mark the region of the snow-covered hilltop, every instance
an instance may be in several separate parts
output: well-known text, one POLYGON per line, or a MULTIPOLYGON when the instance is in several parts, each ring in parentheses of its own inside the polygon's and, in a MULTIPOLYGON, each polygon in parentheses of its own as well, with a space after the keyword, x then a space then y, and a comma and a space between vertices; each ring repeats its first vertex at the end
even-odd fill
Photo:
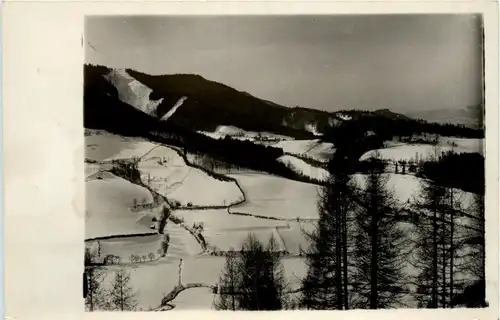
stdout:
POLYGON ((128 104, 145 113, 152 116, 156 116, 157 107, 162 103, 163 99, 155 100, 150 100, 150 96, 152 89, 146 86, 129 75, 125 69, 113 69, 110 73, 104 76, 110 83, 114 85, 118 92, 119 99, 123 102, 128 104))

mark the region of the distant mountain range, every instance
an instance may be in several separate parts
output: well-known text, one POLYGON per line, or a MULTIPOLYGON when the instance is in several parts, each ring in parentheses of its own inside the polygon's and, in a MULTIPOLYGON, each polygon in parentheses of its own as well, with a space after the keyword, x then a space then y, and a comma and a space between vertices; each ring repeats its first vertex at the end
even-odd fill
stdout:
POLYGON ((462 109, 446 109, 446 108, 431 110, 418 110, 406 112, 405 114, 410 117, 413 118, 425 120, 429 122, 444 123, 460 124, 472 128, 482 128, 484 125, 484 120, 483 107, 479 106, 470 106, 466 108, 462 109))

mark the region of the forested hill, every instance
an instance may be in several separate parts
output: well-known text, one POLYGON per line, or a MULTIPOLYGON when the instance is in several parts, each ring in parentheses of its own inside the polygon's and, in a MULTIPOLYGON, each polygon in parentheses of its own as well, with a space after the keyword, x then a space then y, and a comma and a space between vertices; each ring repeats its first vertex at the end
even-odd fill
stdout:
POLYGON ((108 129, 117 133, 136 134, 180 128, 191 131, 213 131, 218 125, 231 125, 242 129, 256 131, 266 131, 285 135, 300 139, 309 139, 323 135, 323 139, 328 140, 332 138, 328 133, 340 123, 347 121, 355 122, 357 128, 364 133, 372 131, 384 139, 393 137, 424 133, 435 133, 440 135, 476 138, 484 137, 484 131, 480 129, 473 129, 460 125, 429 123, 423 120, 415 120, 386 109, 373 111, 351 110, 328 112, 300 107, 289 108, 272 102, 257 98, 246 92, 242 92, 223 84, 208 80, 199 75, 187 74, 163 75, 149 75, 129 69, 122 71, 134 81, 135 91, 138 83, 148 91, 138 92, 138 99, 148 99, 159 103, 152 114, 146 114, 124 102, 117 88, 106 78, 113 69, 102 66, 84 65, 84 98, 85 126, 91 128, 108 129), (184 97, 186 98, 165 124, 161 119, 184 97))

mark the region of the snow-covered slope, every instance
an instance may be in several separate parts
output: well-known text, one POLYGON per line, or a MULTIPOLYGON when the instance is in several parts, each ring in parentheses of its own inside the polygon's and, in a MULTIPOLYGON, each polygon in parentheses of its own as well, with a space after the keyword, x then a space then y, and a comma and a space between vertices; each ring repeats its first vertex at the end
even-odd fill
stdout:
POLYGON ((352 119, 352 117, 344 114, 337 114, 337 115, 341 120, 348 121, 352 119))
MULTIPOLYGON (((144 263, 137 266, 133 265, 115 266, 108 267, 106 276, 103 282, 103 288, 110 290, 116 271, 124 268, 130 275, 130 286, 136 290, 137 308, 146 310, 157 308, 160 304, 162 297, 176 286, 178 280, 177 276, 179 263, 179 259, 167 259, 167 261, 159 263, 144 263)), ((184 284, 193 283, 203 283, 209 285, 214 285, 218 283, 220 279, 220 274, 224 267, 225 257, 183 257, 182 281, 184 284)), ((188 310, 201 309, 208 310, 213 308, 214 294, 210 288, 203 287, 199 288, 192 288, 181 292, 171 303, 175 306, 173 310, 188 310)), ((283 263, 286 281, 290 283, 291 289, 297 289, 300 285, 298 279, 302 279, 306 275, 307 267, 303 259, 291 258, 284 258, 283 263)))
POLYGON ((141 158, 138 166, 141 176, 142 182, 160 194, 171 200, 178 201, 181 205, 185 206, 189 204, 193 206, 220 206, 229 205, 240 201, 244 199, 242 192, 234 181, 222 181, 211 176, 201 170, 187 165, 182 157, 176 153, 173 149, 159 145, 141 158))
POLYGON ((169 119, 176 111, 184 102, 187 98, 188 97, 184 96, 180 98, 176 103, 161 119, 161 121, 165 121, 169 119))
POLYGON ((99 174, 101 179, 96 179, 86 182, 85 190, 86 192, 86 205, 85 238, 90 238, 119 235, 149 233, 153 231, 146 225, 138 223, 141 213, 132 211, 134 200, 148 204, 153 204, 153 198, 150 192, 145 188, 141 187, 107 172, 99 174))
POLYGON ((203 223, 203 236, 209 247, 214 249, 226 251, 232 248, 238 250, 250 232, 261 236, 265 243, 271 234, 275 234, 276 227, 287 228, 287 222, 268 219, 261 219, 249 216, 234 214, 229 214, 226 209, 220 209, 218 210, 178 210, 174 211, 175 215, 184 219, 185 224, 190 226, 194 223, 203 223))
POLYGON ((322 168, 319 168, 311 165, 299 158, 289 155, 284 155, 276 159, 280 162, 283 163, 288 167, 298 173, 320 181, 324 181, 328 179, 329 175, 328 171, 322 168))
POLYGON ((284 152, 296 155, 308 157, 321 162, 328 162, 331 158, 335 151, 334 147, 332 143, 322 142, 318 139, 311 140, 303 140, 281 141, 277 143, 272 145, 273 147, 282 148, 284 152))
POLYGON ((239 205, 231 207, 230 211, 262 216, 286 219, 294 219, 298 218, 307 219, 316 219, 319 217, 317 209, 317 197, 320 187, 313 184, 299 182, 271 175, 256 173, 239 173, 227 175, 237 180, 239 184, 245 193, 246 201, 239 205))
POLYGON ((105 132, 97 134, 87 135, 85 138, 86 147, 85 152, 85 157, 92 160, 99 161, 108 161, 120 159, 129 159, 135 157, 139 158, 140 157, 155 147, 156 145, 142 138, 136 137, 125 137, 105 132))
POLYGON ((484 154, 484 149, 485 139, 460 138, 450 137, 439 137, 438 141, 440 147, 453 147, 456 152, 459 153, 463 152, 464 153, 477 153, 484 154))
POLYGON ((453 150, 457 153, 478 153, 483 154, 483 139, 467 139, 444 137, 440 137, 437 146, 429 144, 392 144, 392 146, 388 148, 379 149, 368 151, 359 158, 362 161, 374 156, 378 151, 382 159, 393 160, 397 161, 402 160, 414 160, 417 158, 426 158, 437 150, 439 152, 445 152, 453 150))
POLYGON ((257 142, 264 140, 264 141, 275 140, 293 140, 293 138, 288 136, 267 132, 263 132, 247 131, 243 129, 234 126, 224 125, 219 125, 214 132, 210 132, 200 131, 198 132, 215 139, 222 139, 227 136, 233 139, 254 141, 257 142))
MULTIPOLYGON (((394 193, 395 199, 402 203, 402 204, 419 200, 420 196, 421 185, 424 180, 413 175, 406 175, 389 173, 384 176, 387 177, 387 188, 394 193)), ((472 209, 474 202, 474 194, 457 189, 454 189, 454 193, 455 203, 461 203, 461 209, 466 212, 472 209)), ((356 181, 358 186, 362 189, 364 189, 366 185, 366 179, 367 175, 363 174, 355 174, 353 176, 356 181)))
POLYGON ((308 124, 305 126, 305 130, 311 133, 315 136, 322 136, 322 134, 318 131, 316 126, 313 124, 308 124))
POLYGON ((146 86, 132 77, 123 69, 115 69, 105 76, 105 77, 110 83, 114 85, 118 92, 119 98, 121 101, 130 105, 143 112, 152 116, 156 116, 156 110, 158 106, 163 100, 163 98, 156 100, 150 100, 149 96, 153 90, 146 86))

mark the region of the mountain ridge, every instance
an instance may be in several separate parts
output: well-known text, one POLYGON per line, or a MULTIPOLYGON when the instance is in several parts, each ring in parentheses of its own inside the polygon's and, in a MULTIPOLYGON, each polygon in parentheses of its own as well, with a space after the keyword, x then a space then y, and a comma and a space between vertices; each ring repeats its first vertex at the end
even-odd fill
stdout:
MULTIPOLYGON (((84 64, 84 78, 85 126, 105 128, 109 126, 115 129, 122 126, 126 132, 146 132, 167 130, 170 126, 193 132, 203 131, 212 132, 222 125, 234 126, 248 131, 269 132, 288 136, 298 139, 314 139, 325 135, 335 126, 350 120, 363 121, 366 130, 372 130, 383 122, 385 126, 393 121, 399 122, 398 127, 410 125, 424 131, 440 130, 437 125, 430 124, 387 109, 381 109, 373 111, 359 110, 343 110, 332 112, 295 106, 289 107, 256 97, 249 93, 235 89, 227 85, 207 79, 197 74, 150 75, 130 69, 125 69, 125 74, 104 66, 84 64), (125 78, 110 81, 110 75, 117 75, 125 78), (119 84, 122 79, 125 84, 119 84), (134 85, 130 87, 131 80, 134 85)), ((470 134, 467 130, 458 127, 446 132, 461 131, 470 134)))

